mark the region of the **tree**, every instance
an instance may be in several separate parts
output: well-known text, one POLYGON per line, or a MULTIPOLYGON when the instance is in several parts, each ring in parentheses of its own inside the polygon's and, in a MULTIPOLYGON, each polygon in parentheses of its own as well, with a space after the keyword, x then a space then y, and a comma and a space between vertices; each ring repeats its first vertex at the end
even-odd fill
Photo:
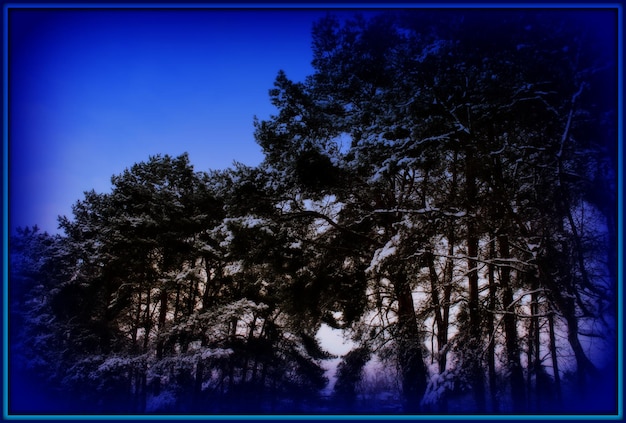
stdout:
MULTIPOLYGON (((538 240, 536 229, 553 230, 572 240, 573 250, 563 250, 559 264, 574 258, 576 272, 559 278, 567 281, 570 301, 561 296, 564 285, 548 287, 569 328, 568 340, 583 374, 593 370, 579 344, 578 308, 597 320, 604 313, 590 312, 587 295, 608 300, 602 278, 590 282, 576 223, 572 214, 577 207, 594 208, 591 204, 577 202, 600 162, 606 187, 613 175, 600 143, 586 130, 595 126, 597 134, 609 134, 613 126, 606 118, 615 111, 612 102, 595 98, 583 106, 581 100, 600 73, 614 83, 614 65, 606 51, 595 54, 585 51, 583 38, 608 36, 591 23, 582 23, 577 13, 539 13, 421 11, 361 17, 343 23, 330 16, 317 23, 313 31, 314 73, 303 83, 292 83, 280 72, 271 96, 280 114, 257 124, 257 139, 266 152, 268 163, 289 179, 291 189, 301 189, 310 197, 336 192, 341 209, 332 228, 361 238, 360 261, 370 261, 368 272, 378 290, 382 281, 393 286, 373 296, 390 299, 387 309, 396 312, 396 318, 381 325, 400 328, 393 336, 401 352, 421 361, 429 354, 420 342, 419 316, 432 316, 437 328, 439 373, 446 373, 447 335, 454 273, 465 260, 466 294, 459 297, 467 313, 467 331, 460 362, 479 411, 486 409, 482 351, 488 343, 495 354, 494 317, 503 322, 505 365, 511 375, 509 387, 513 410, 526 410, 526 387, 520 355, 520 318, 540 318, 521 305, 530 294, 527 283, 541 267, 533 250, 538 240), (332 189, 332 184, 306 183, 291 166, 298 164, 301 150, 314 150, 332 165, 330 174, 343 174, 344 187, 332 189), (431 309, 413 302, 413 295, 423 281, 428 281, 431 309), (485 263, 492 278, 490 299, 487 303, 480 293, 486 285, 485 263), (589 168, 577 161, 589 150, 594 158, 589 168), (488 256, 482 248, 491 236, 497 245, 488 256), (483 324, 488 315, 491 339, 487 342, 483 324), (420 354, 408 353, 408 341, 415 344, 420 354), (339 146, 347 136, 352 141, 348 150, 339 146), (439 275, 436 266, 445 263, 448 269, 439 275), (582 132, 572 133, 579 124, 582 132)), ((417 405, 426 388, 427 373, 411 374, 413 367, 400 353, 397 357, 406 377, 404 391, 408 411, 417 405)), ((492 355, 492 399, 496 399, 495 359, 492 355)), ((611 19, 599 12, 598 19, 611 19)))
MULTIPOLYGON (((68 342, 65 332, 67 328, 62 322, 55 321, 55 311, 51 304, 50 297, 61 290, 62 282, 70 277, 72 258, 60 237, 41 232, 36 226, 31 228, 20 228, 9 238, 9 276, 11 283, 9 301, 10 322, 8 326, 10 372, 7 376, 11 382, 12 389, 9 395, 9 412, 16 413, 27 412, 32 405, 28 400, 34 395, 42 399, 38 404, 38 411, 51 412, 59 410, 67 402, 63 399, 61 383, 63 369, 59 359, 68 342)), ((58 312, 69 313, 73 312, 62 307, 57 303, 58 312)))

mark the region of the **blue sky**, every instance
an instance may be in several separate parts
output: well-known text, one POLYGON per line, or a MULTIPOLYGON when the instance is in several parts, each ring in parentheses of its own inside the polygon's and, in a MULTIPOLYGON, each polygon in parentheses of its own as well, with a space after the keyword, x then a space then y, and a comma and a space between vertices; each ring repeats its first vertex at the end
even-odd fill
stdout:
POLYGON ((71 205, 83 197, 83 191, 109 192, 112 175, 157 153, 175 155, 188 152, 196 170, 222 169, 230 166, 234 160, 250 165, 258 164, 264 158, 253 137, 253 115, 263 119, 275 112, 267 95, 279 70, 283 69, 292 80, 302 80, 311 72, 311 23, 327 14, 327 10, 207 9, 203 10, 57 9, 12 9, 9 15, 9 157, 10 227, 36 225, 49 232, 57 232, 57 215, 71 215, 71 205))

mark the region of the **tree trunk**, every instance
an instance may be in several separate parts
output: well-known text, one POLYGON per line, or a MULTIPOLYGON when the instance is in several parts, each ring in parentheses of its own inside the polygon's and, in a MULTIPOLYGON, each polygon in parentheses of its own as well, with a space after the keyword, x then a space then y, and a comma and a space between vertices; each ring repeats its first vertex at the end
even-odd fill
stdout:
POLYGON ((454 258, 453 260, 455 239, 453 232, 448 237, 448 258, 446 264, 446 269, 444 277, 444 291, 442 307, 443 308, 442 325, 442 329, 439 335, 440 347, 440 365, 439 367, 440 373, 446 370, 447 362, 448 340, 450 308, 450 304, 453 282, 454 258))
POLYGON ((527 394, 529 409, 531 406, 531 396, 533 395, 532 386, 532 378, 535 377, 535 388, 534 392, 535 398, 535 411, 540 409, 541 396, 539 392, 540 388, 539 373, 541 368, 540 345, 540 330, 538 312, 539 314, 538 294, 537 290, 539 285, 537 278, 532 277, 531 288, 532 293, 531 295, 530 312, 531 310, 530 325, 528 335, 528 346, 527 355, 528 359, 527 394))
POLYGON ((141 326, 142 326, 141 321, 141 313, 142 291, 142 287, 140 284, 137 294, 137 299, 136 306, 134 312, 134 316, 133 327, 131 333, 132 346, 135 352, 139 350, 138 341, 138 332, 141 326))
POLYGON ((421 401, 426 390, 427 380, 427 372, 425 367, 417 322, 414 307, 412 293, 405 274, 399 271, 395 279, 395 289, 398 302, 398 326, 399 330, 398 337, 399 363, 402 374, 401 379, 404 401, 404 410, 408 413, 416 413, 421 411, 421 401))
POLYGON ((148 345, 149 337, 151 331, 152 325, 152 317, 150 316, 151 296, 151 285, 150 283, 146 290, 146 299, 145 310, 143 320, 144 336, 142 349, 142 353, 146 353, 148 349, 148 345))
POLYGON ((174 308, 174 312, 173 319, 175 321, 177 321, 180 310, 180 302, 181 286, 177 283, 175 300, 173 310, 174 308))
POLYGON ((489 294, 489 313, 487 313, 487 328, 490 335, 490 341, 487 348, 488 371, 489 379, 489 388, 492 407, 493 412, 496 413, 500 410, 497 398, 497 376, 495 364, 495 335, 494 316, 497 304, 496 292, 497 290, 495 279, 495 265, 492 261, 495 259, 496 255, 495 235, 492 235, 489 247, 489 256, 491 261, 488 268, 489 294))
POLYGON ((444 323, 439 295, 439 279, 435 269, 434 256, 431 251, 427 251, 424 256, 429 271, 431 292, 431 301, 434 312, 435 320, 437 328, 437 332, 436 336, 437 340, 437 350, 432 352, 437 357, 439 368, 439 375, 445 371, 445 359, 441 361, 441 357, 446 341, 446 337, 444 337, 447 328, 444 328, 444 323))
POLYGON ((479 276, 477 271, 479 243, 477 226, 472 216, 477 198, 476 173, 474 155, 471 147, 467 147, 466 152, 466 191, 465 195, 466 207, 469 217, 467 224, 467 249, 468 257, 467 261, 468 269, 467 275, 468 279, 469 332, 470 338, 471 360, 468 364, 476 407, 478 412, 484 412, 486 408, 484 378, 481 362, 481 351, 482 347, 478 284, 479 276))
POLYGON ((552 362, 554 377, 554 386, 556 397, 557 404, 556 405, 557 409, 561 409, 562 405, 562 394, 560 376, 558 360, 556 344, 556 340, 554 328, 554 314, 550 313, 548 317, 549 326, 550 346, 550 351, 552 362))
MULTIPOLYGON (((158 329, 159 335, 163 331, 166 321, 168 302, 168 294, 166 289, 162 288, 160 295, 160 300, 158 324, 158 329)), ((163 358, 164 343, 164 339, 160 336, 159 337, 156 350, 157 359, 159 360, 163 358)))
MULTIPOLYGON (((552 276, 549 271, 550 267, 548 260, 550 258, 542 258, 538 266, 541 282, 547 286, 550 292, 552 300, 564 318, 567 324, 567 339, 574 353, 577 365, 578 389, 583 396, 588 377, 596 376, 598 372, 596 368, 586 355, 578 338, 578 318, 576 315, 576 308, 574 296, 567 287, 560 286, 553 281, 552 276)), ((569 276, 565 275, 566 279, 569 276)))
MULTIPOLYGON (((516 318, 511 285, 510 270, 508 263, 500 266, 500 281, 503 291, 503 304, 505 311, 503 319, 504 323, 508 366, 511 373, 511 392, 514 412, 520 412, 524 410, 526 402, 525 393, 525 386, 519 351, 516 318)), ((505 233, 498 236, 500 257, 504 259, 509 259, 510 255, 509 238, 505 233)))
POLYGON ((193 312, 195 307, 196 295, 197 291, 196 287, 198 282, 197 282, 194 278, 189 285, 188 309, 188 313, 190 316, 193 312))

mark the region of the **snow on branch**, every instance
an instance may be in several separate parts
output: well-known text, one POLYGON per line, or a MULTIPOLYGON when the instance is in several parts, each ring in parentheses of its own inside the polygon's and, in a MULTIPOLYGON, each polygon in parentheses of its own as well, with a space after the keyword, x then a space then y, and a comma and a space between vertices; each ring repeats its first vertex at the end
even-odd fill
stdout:
POLYGON ((396 254, 399 241, 399 234, 397 234, 389 240, 383 247, 376 250, 373 258, 369 266, 366 270, 367 274, 368 273, 379 270, 386 259, 396 254))

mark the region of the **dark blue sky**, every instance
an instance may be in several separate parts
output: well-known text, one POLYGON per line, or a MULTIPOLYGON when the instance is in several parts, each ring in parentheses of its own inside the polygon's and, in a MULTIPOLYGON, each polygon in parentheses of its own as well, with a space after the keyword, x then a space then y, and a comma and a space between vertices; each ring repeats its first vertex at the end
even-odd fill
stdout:
POLYGON ((274 112, 268 94, 278 71, 282 68, 292 80, 301 80, 312 72, 310 30, 313 22, 326 14, 327 10, 199 9, 188 10, 72 9, 13 9, 9 11, 10 211, 10 228, 35 224, 51 233, 57 231, 57 215, 71 215, 71 207, 87 190, 110 191, 110 176, 157 153, 175 155, 188 152, 197 171, 230 167, 234 159, 249 165, 259 164, 263 157, 253 138, 253 115, 264 119, 274 112))

